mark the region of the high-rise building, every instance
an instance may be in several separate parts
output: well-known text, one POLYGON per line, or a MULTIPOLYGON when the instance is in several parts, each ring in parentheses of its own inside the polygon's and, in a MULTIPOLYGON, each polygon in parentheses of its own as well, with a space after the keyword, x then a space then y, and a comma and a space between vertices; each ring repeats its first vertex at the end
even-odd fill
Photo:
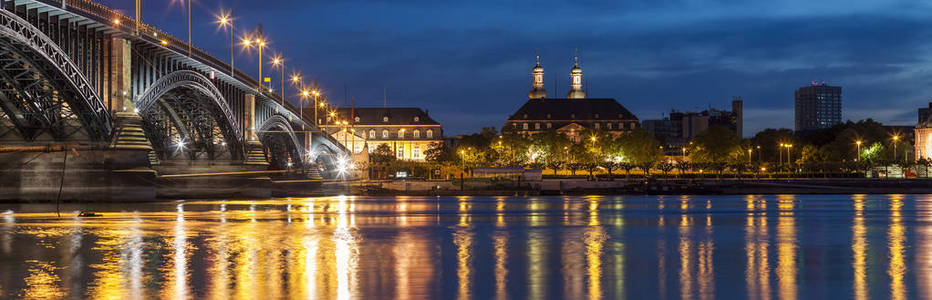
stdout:
POLYGON ((841 122, 842 99, 841 98, 842 88, 839 86, 829 86, 822 82, 811 82, 809 86, 802 87, 795 91, 795 131, 802 131, 824 129, 829 128, 841 122))

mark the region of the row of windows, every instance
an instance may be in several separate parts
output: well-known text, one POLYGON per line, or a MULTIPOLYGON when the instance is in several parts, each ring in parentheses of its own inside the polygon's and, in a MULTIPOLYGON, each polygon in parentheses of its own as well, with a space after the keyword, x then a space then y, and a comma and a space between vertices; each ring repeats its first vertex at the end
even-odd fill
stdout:
MULTIPOLYGON (((385 122, 389 122, 389 117, 387 116, 383 116, 382 121, 385 122)), ((413 117, 413 121, 415 122, 419 122, 420 120, 418 116, 414 116, 416 117, 413 117)), ((357 117, 355 117, 355 121, 358 122, 360 121, 360 119, 357 115, 357 117)))
MULTIPOLYGON (((416 129, 410 132, 412 138, 417 139, 421 138, 421 130, 416 129)), ((368 139, 377 139, 377 131, 374 129, 370 129, 368 132, 368 139)), ((404 129, 399 129, 396 133, 398 138, 406 138, 406 134, 409 132, 404 129)), ((390 138, 390 132, 386 129, 382 129, 380 137, 383 139, 387 139, 390 138)), ((434 138, 434 131, 431 129, 429 129, 424 132, 425 138, 430 139, 434 138)))
MULTIPOLYGON (((624 123, 617 123, 617 127, 615 127, 615 123, 594 123, 593 124, 594 129, 602 129, 603 124, 604 124, 605 129, 609 130, 618 129, 625 129, 624 123)), ((522 123, 521 127, 524 130, 530 130, 530 123, 522 123)), ((534 130, 541 130, 542 128, 541 123, 533 123, 534 130)), ((552 123, 547 122, 543 126, 547 129, 552 129, 553 127, 552 123)), ((634 129, 637 123, 629 123, 629 129, 634 129)), ((513 123, 513 127, 518 127, 518 123, 513 123)))
MULTIPOLYGON (((598 119, 600 118, 600 114, 596 113, 593 116, 594 119, 598 119)), ((569 115, 571 119, 576 119, 576 114, 574 113, 569 115)), ((546 114, 546 118, 549 119, 551 119, 552 115, 550 114, 546 114)), ((621 119, 624 117, 623 114, 618 114, 618 118, 621 119)), ((523 114, 523 118, 526 119, 528 119, 528 114, 523 114)))

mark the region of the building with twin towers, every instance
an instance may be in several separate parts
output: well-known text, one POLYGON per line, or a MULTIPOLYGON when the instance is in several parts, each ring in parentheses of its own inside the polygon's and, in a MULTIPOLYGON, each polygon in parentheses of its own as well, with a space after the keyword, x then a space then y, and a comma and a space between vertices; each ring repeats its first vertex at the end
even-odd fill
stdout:
POLYGON ((570 73, 570 89, 564 98, 549 98, 544 86, 544 69, 541 64, 539 55, 536 64, 532 69, 532 88, 528 95, 528 99, 515 113, 511 114, 502 128, 503 131, 517 132, 521 134, 530 135, 552 130, 564 135, 574 141, 579 142, 581 133, 590 130, 605 132, 609 133, 616 137, 629 132, 639 125, 638 118, 613 98, 587 98, 587 92, 583 88, 583 72, 579 62, 579 57, 575 55, 570 73))

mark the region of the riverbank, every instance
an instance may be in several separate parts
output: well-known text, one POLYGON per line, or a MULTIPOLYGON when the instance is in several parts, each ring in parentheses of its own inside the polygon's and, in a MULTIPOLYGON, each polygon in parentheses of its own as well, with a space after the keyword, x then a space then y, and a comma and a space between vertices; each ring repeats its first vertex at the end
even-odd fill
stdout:
POLYGON ((598 195, 653 194, 713 194, 730 195, 753 194, 893 194, 921 194, 932 193, 932 180, 926 179, 831 178, 822 179, 691 179, 687 180, 671 179, 650 180, 640 179, 633 180, 591 181, 583 179, 546 179, 536 182, 504 184, 488 182, 430 181, 404 180, 359 182, 349 184, 350 193, 356 195, 438 195, 442 196, 457 195, 489 196, 542 195, 575 195, 594 194, 598 195))

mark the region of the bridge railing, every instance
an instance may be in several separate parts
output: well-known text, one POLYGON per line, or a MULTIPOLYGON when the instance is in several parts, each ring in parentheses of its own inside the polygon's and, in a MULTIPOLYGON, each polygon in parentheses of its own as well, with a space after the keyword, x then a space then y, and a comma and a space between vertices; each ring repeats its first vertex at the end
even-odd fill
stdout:
MULTIPOLYGON (((189 45, 186 41, 179 39, 153 26, 141 22, 137 24, 136 20, 106 6, 90 0, 36 0, 38 1, 53 6, 80 12, 82 16, 89 18, 101 23, 106 24, 126 34, 135 35, 149 42, 163 46, 182 54, 188 53, 189 45)), ((257 80, 238 69, 233 68, 226 62, 193 45, 190 45, 190 57, 215 69, 228 75, 232 68, 233 72, 232 77, 248 86, 257 88, 258 92, 278 103, 282 103, 282 95, 275 93, 271 93, 257 80)), ((286 101, 284 106, 293 112, 298 113, 298 108, 286 101)))

